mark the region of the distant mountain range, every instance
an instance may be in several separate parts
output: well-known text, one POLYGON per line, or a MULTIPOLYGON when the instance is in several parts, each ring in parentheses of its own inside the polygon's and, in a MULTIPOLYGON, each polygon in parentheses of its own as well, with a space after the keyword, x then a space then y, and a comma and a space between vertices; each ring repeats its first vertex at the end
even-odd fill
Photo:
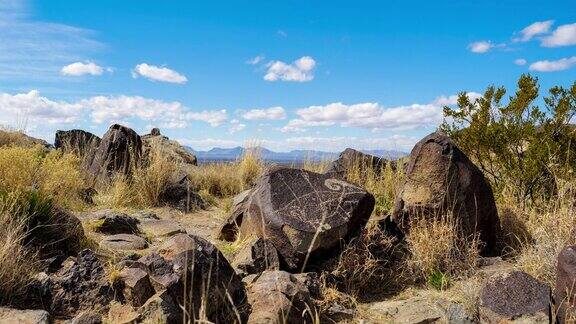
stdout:
MULTIPOLYGON (((311 161, 336 160, 340 152, 330 152, 310 150, 293 150, 289 152, 277 152, 261 147, 249 148, 251 150, 257 150, 262 158, 266 161, 285 163, 301 163, 304 161, 311 161)), ((236 160, 245 152, 246 148, 241 147, 227 148, 216 148, 206 151, 197 151, 188 146, 184 146, 187 150, 196 155, 200 162, 204 161, 208 162, 213 161, 232 161, 236 160)), ((360 150, 365 153, 394 160, 407 155, 409 153, 393 150, 360 150)))

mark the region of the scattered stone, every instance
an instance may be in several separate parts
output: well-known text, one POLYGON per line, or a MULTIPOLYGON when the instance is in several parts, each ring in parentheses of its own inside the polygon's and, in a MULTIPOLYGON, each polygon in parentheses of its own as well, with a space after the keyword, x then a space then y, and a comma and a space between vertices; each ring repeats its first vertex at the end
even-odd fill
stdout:
POLYGON ((181 233, 187 233, 181 226, 178 222, 170 220, 150 220, 148 221, 144 221, 140 224, 140 228, 143 233, 152 238, 158 238, 162 239, 181 233))
POLYGON ((250 189, 244 191, 233 198, 233 203, 230 216, 227 219, 222 225, 218 231, 218 239, 230 242, 232 242, 236 239, 240 225, 242 222, 244 215, 244 213, 247 209, 247 204, 249 200, 252 190, 250 189))
POLYGON ((266 270, 279 270, 280 264, 278 253, 276 249, 271 242, 261 238, 256 238, 244 246, 235 256, 232 265, 242 271, 243 274, 253 274, 262 272, 266 270))
POLYGON ((133 168, 139 166, 141 162, 142 150, 142 141, 139 135, 133 130, 127 127, 116 124, 113 124, 104 135, 98 148, 94 151, 93 156, 86 159, 84 163, 85 168, 92 176, 94 181, 99 182, 107 182, 117 173, 123 175, 128 176, 133 168))
POLYGON ((323 254, 332 254, 341 243, 359 233, 366 223, 376 202, 371 194, 360 188, 342 180, 326 175, 299 169, 277 167, 271 169, 259 179, 246 204, 239 231, 240 238, 245 238, 253 235, 270 240, 289 269, 296 270, 302 266, 309 250, 311 251, 310 258, 320 259, 323 254))
POLYGON ((0 324, 10 324, 14 323, 29 324, 47 324, 51 323, 50 315, 47 311, 43 310, 23 310, 1 307, 0 308, 0 324))
POLYGON ((100 145, 101 139, 97 136, 89 132, 83 130, 75 129, 73 130, 65 131, 59 130, 56 132, 54 145, 56 149, 60 149, 66 152, 73 153, 81 157, 85 157, 90 155, 100 145))
POLYGON ((165 204, 182 212, 185 213, 198 209, 204 209, 208 206, 206 204, 200 195, 193 191, 191 182, 187 174, 178 172, 172 176, 168 184, 160 195, 159 199, 162 204, 165 204))
POLYGON ((144 210, 142 211, 138 211, 132 215, 137 218, 141 221, 159 220, 160 219, 157 215, 157 214, 151 211, 148 211, 144 210))
POLYGON ((147 271, 137 268, 123 268, 120 273, 120 280, 125 300, 131 305, 135 307, 141 306, 154 294, 154 290, 152 286, 147 271))
POLYGON ((243 319, 247 313, 246 297, 244 288, 240 279, 223 255, 212 244, 201 238, 185 234, 177 234, 164 241, 159 247, 156 253, 150 253, 131 265, 148 271, 154 289, 158 292, 166 290, 177 305, 187 305, 192 313, 198 315, 201 307, 201 301, 205 302, 204 310, 208 320, 225 323, 236 321, 237 312, 243 319), (184 291, 185 287, 187 302, 184 301, 184 291))
POLYGON ((440 322, 440 320, 444 318, 445 314, 434 302, 426 298, 419 296, 414 297, 402 300, 390 300, 373 303, 368 307, 368 312, 376 316, 382 317, 382 320, 386 319, 394 323, 416 324, 419 323, 431 323, 440 322))
POLYGON ((504 274, 496 275, 489 279, 482 289, 480 295, 480 304, 479 309, 480 321, 488 323, 498 323, 511 321, 515 321, 525 323, 549 323, 550 319, 550 308, 551 302, 550 291, 550 287, 522 271, 515 271, 504 274))
POLYGON ((102 315, 96 312, 88 311, 86 312, 82 312, 74 317, 71 321, 71 324, 101 324, 103 323, 102 319, 102 315))
POLYGON ((148 244, 145 239, 139 236, 134 235, 130 234, 117 234, 104 237, 100 243, 100 247, 113 251, 118 250, 141 250, 147 248, 148 244))
POLYGON ((252 308, 252 311, 247 322, 256 324, 263 323, 304 323, 311 320, 309 313, 304 313, 308 309, 312 309, 312 302, 309 291, 305 285, 297 280, 292 274, 284 271, 277 271, 269 270, 261 273, 253 282, 248 284, 248 299, 252 308))
POLYGON ((356 171, 363 173, 364 174, 369 170, 373 170, 378 175, 389 163, 392 169, 396 169, 396 164, 394 161, 390 161, 382 157, 378 157, 355 150, 351 148, 347 148, 339 155, 338 159, 332 162, 325 173, 335 177, 345 178, 348 172, 354 169, 360 169, 356 171))
POLYGON ((567 246, 560 252, 558 256, 556 273, 557 273, 554 295, 557 317, 559 323, 568 323, 576 320, 576 246, 572 245, 573 246, 567 246))
POLYGON ((98 219, 93 222, 96 224, 96 231, 107 234, 136 234, 139 232, 138 228, 139 220, 126 214, 118 212, 108 210, 100 213, 103 213, 98 219))
POLYGON ((490 254, 496 252, 497 236, 501 228, 491 187, 481 172, 455 144, 444 134, 436 132, 427 136, 415 145, 410 155, 410 161, 407 166, 405 181, 396 201, 392 214, 392 219, 405 231, 409 229, 411 221, 413 215, 428 215, 432 217, 452 212, 460 223, 465 235, 472 235, 478 232, 481 240, 485 243, 485 253, 490 254))
POLYGON ((181 323, 182 314, 181 310, 167 291, 165 290, 154 295, 139 309, 143 322, 176 324, 177 323, 181 323))
POLYGON ((103 308, 110 304, 114 297, 114 292, 107 280, 104 268, 101 262, 93 251, 86 249, 80 252, 76 258, 70 258, 64 262, 62 268, 50 277, 48 284, 50 291, 50 313, 54 315, 63 317, 75 315, 80 311, 98 309, 103 308))

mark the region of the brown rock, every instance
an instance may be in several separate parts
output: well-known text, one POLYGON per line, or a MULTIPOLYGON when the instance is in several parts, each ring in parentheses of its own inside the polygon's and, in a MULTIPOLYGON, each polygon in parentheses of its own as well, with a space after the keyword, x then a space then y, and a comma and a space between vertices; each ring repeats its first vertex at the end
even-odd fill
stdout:
POLYGON ((178 305, 174 301, 170 294, 164 290, 151 297, 139 310, 143 322, 175 324, 178 323, 182 323, 182 312, 178 305))
POLYGON ((44 310, 23 310, 1 307, 0 308, 0 324, 11 324, 15 323, 24 324, 47 324, 51 323, 50 314, 44 310))
POLYGON ((236 255, 233 260, 232 265, 239 269, 245 274, 253 274, 262 272, 266 270, 279 270, 280 266, 279 258, 276 249, 271 242, 261 238, 256 238, 244 246, 236 255))
POLYGON ((149 277, 147 272, 138 268, 123 268, 120 274, 120 279, 122 283, 124 297, 132 306, 137 307, 142 305, 154 294, 154 290, 150 282, 149 277))
POLYGON ((233 198, 233 203, 230 215, 227 219, 222 225, 218 231, 218 239, 230 242, 233 242, 236 238, 238 234, 238 230, 243 220, 244 214, 247 209, 247 204, 249 200, 252 190, 250 189, 244 191, 233 198))
POLYGON ((94 155, 86 160, 84 164, 86 169, 93 177, 94 181, 109 181, 114 174, 118 173, 124 175, 129 175, 133 167, 141 165, 142 149, 142 141, 139 135, 133 130, 127 127, 116 124, 113 124, 104 135, 98 148, 94 151, 94 155))
POLYGON ((481 290, 479 312, 481 321, 487 323, 502 323, 512 321, 516 321, 524 323, 548 323, 550 320, 550 308, 551 302, 549 286, 539 281, 522 271, 514 271, 509 273, 493 276, 485 285, 481 290))
POLYGON ((406 179, 401 191, 397 197, 392 215, 392 219, 405 231, 409 229, 412 216, 417 215, 435 217, 452 212, 466 236, 479 232, 480 240, 485 243, 485 252, 489 254, 496 252, 497 237, 500 227, 499 220, 491 187, 481 172, 455 144, 444 134, 437 132, 429 135, 416 144, 410 155, 410 160, 406 169, 406 179))
POLYGON ((396 162, 388 160, 382 157, 378 157, 355 150, 351 148, 347 148, 339 155, 338 159, 332 162, 325 173, 330 174, 335 177, 345 178, 349 171, 355 168, 359 168, 358 171, 364 174, 369 170, 373 170, 377 175, 385 168, 387 164, 390 164, 391 168, 395 170, 396 166, 396 162))
POLYGON ((134 324, 138 322, 140 318, 140 314, 130 305, 125 305, 117 303, 111 303, 108 313, 108 322, 118 324, 134 324))
POLYGON ((71 324, 101 324, 103 323, 102 319, 102 315, 96 312, 90 311, 86 311, 88 312, 82 312, 77 315, 71 320, 71 324))
POLYGON ((149 220, 145 221, 140 224, 141 231, 154 238, 164 239, 177 234, 186 233, 186 232, 178 222, 170 220, 149 220))
POLYGON ((94 150, 100 145, 101 139, 97 136, 89 132, 83 130, 75 129, 73 130, 65 131, 59 130, 56 132, 54 145, 56 149, 60 149, 66 152, 73 153, 83 158, 92 155, 94 150))
POLYGON ((255 280, 248 285, 248 299, 252 308, 248 323, 254 324, 267 323, 304 323, 311 320, 310 313, 304 312, 308 309, 313 309, 309 291, 304 284, 298 281, 294 276, 287 272, 281 271, 265 271, 255 278, 255 280))
POLYGON ((171 140, 167 137, 161 135, 159 129, 155 127, 150 134, 142 136, 143 144, 143 155, 146 161, 150 159, 150 154, 160 154, 164 157, 179 164, 194 166, 197 165, 197 157, 190 152, 176 141, 171 140))
POLYGON ((557 317, 559 323, 569 323, 576 320, 576 246, 572 245, 573 246, 567 246, 559 253, 557 263, 557 274, 554 295, 557 317))
POLYGON ((267 239, 273 244, 289 269, 295 270, 301 267, 310 250, 311 258, 321 258, 323 254, 332 253, 341 243, 360 232, 370 216, 375 203, 373 196, 364 190, 345 181, 325 175, 299 169, 285 168, 273 168, 263 175, 258 181, 247 202, 239 232, 242 238, 254 235, 267 239))
POLYGON ((104 237, 100 243, 100 247, 110 250, 123 250, 121 251, 130 250, 140 250, 144 249, 148 247, 146 240, 141 237, 135 235, 129 234, 117 234, 104 237))

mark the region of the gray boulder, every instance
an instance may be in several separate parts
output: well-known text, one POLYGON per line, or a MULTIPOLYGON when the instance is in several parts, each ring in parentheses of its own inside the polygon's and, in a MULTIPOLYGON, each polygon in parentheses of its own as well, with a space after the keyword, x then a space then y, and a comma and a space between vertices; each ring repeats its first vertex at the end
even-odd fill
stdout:
POLYGON ((369 170, 373 170, 377 175, 389 164, 392 169, 396 169, 396 161, 390 161, 382 157, 378 157, 355 150, 351 148, 347 148, 339 155, 338 159, 332 162, 325 173, 340 177, 345 178, 348 172, 355 168, 358 168, 358 172, 365 174, 369 170))
POLYGON ((1 307, 0 308, 0 324, 11 324, 15 323, 24 324, 47 324, 51 323, 50 314, 44 310, 23 310, 1 307))
POLYGON ((491 186, 480 171, 456 145, 444 134, 437 132, 429 135, 416 144, 410 155, 410 160, 407 166, 405 181, 400 192, 397 197, 391 218, 405 231, 409 230, 412 219, 415 215, 422 216, 436 217, 451 212, 460 225, 464 234, 468 236, 478 233, 480 239, 485 245, 484 252, 488 254, 496 253, 497 247, 497 239, 500 229, 500 225, 495 202, 491 186))
POLYGON ((372 212, 375 202, 374 197, 363 189, 337 178, 304 170, 281 167, 277 167, 268 171, 260 178, 250 194, 242 212, 242 219, 237 218, 228 224, 241 223, 238 232, 242 239, 253 235, 270 240, 290 270, 296 270, 302 267, 307 255, 312 259, 321 258, 322 254, 332 253, 341 243, 359 233, 366 223, 372 212))
POLYGON ((122 251, 141 250, 147 248, 148 244, 145 239, 139 236, 131 234, 117 234, 113 235, 105 236, 100 242, 100 247, 109 250, 113 252, 118 251, 122 251))

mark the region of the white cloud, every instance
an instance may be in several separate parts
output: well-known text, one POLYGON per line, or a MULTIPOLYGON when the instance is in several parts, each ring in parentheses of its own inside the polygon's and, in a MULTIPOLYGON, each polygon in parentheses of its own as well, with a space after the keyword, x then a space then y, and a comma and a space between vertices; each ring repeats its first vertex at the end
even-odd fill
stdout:
POLYGON ((247 61, 246 63, 252 65, 256 65, 262 62, 265 58, 265 56, 261 55, 259 55, 247 61))
POLYGON ((227 113, 225 109, 221 110, 206 110, 199 112, 189 112, 184 116, 188 120, 192 120, 203 121, 209 123, 212 127, 216 127, 222 125, 227 119, 227 113))
POLYGON ((74 76, 80 76, 89 74, 95 76, 102 75, 105 69, 92 62, 88 61, 84 63, 82 62, 77 62, 64 66, 61 70, 62 75, 74 76))
POLYGON ((243 130, 244 128, 245 130, 246 125, 241 123, 236 119, 234 119, 230 121, 231 126, 228 131, 231 134, 233 134, 243 130))
POLYGON ((552 72, 566 70, 576 65, 576 56, 573 56, 569 58, 563 58, 559 60, 553 61, 545 60, 532 63, 529 67, 530 71, 548 72, 552 72))
POLYGON ((193 139, 186 139, 182 138, 180 139, 176 139, 180 144, 184 145, 189 146, 196 150, 206 150, 210 149, 214 147, 226 148, 230 148, 240 146, 244 143, 243 142, 234 140, 218 139, 213 138, 193 139))
POLYGON ((36 90, 29 91, 31 92, 12 95, 5 93, 0 93, 0 123, 9 126, 19 127, 23 125, 14 125, 20 121, 31 124, 34 126, 48 124, 68 124, 76 122, 79 118, 83 110, 83 106, 76 103, 68 103, 60 101, 54 101, 40 95, 40 93, 36 90))
POLYGON ((286 38, 288 36, 287 32, 286 32, 282 30, 278 30, 277 33, 280 36, 286 38))
POLYGON ((482 54, 480 53, 485 53, 491 50, 494 46, 490 41, 477 41, 479 42, 474 42, 470 44, 469 44, 468 48, 472 51, 470 52, 482 54))
POLYGON ((136 78, 140 75, 154 81, 166 82, 171 83, 183 84, 187 82, 187 78, 183 75, 175 71, 165 67, 161 67, 145 64, 147 63, 137 64, 133 71, 133 77, 136 78))
POLYGON ((521 36, 513 39, 513 41, 518 42, 526 42, 530 40, 535 36, 544 34, 548 33, 551 27, 554 22, 553 20, 548 20, 546 21, 535 22, 530 25, 526 27, 520 32, 521 36))
POLYGON ((0 79, 7 79, 12 82, 21 81, 29 82, 33 80, 50 81, 59 80, 61 67, 71 62, 83 61, 106 46, 94 39, 95 33, 92 31, 63 24, 35 21, 30 14, 29 8, 26 1, 15 1, 0 1, 0 79))
POLYGON ((393 136, 378 138, 340 137, 294 137, 288 138, 280 145, 288 149, 305 149, 338 152, 343 150, 348 147, 352 147, 358 149, 364 149, 368 150, 373 149, 381 149, 405 151, 409 151, 420 138, 416 137, 400 135, 393 135, 393 136))
POLYGON ((281 120, 286 118, 286 113, 283 107, 273 107, 265 109, 252 109, 242 113, 241 115, 243 119, 250 120, 281 120))
POLYGON ((541 44, 545 47, 558 47, 565 46, 576 45, 576 23, 570 24, 562 25, 556 28, 551 35, 543 38, 541 44))
MULTIPOLYGON (((381 130, 405 130, 435 127, 442 122, 443 114, 442 108, 446 105, 454 105, 457 101, 457 95, 447 97, 443 96, 438 98, 431 103, 427 104, 416 104, 386 108, 377 103, 364 103, 349 105, 341 103, 334 103, 322 106, 312 106, 297 110, 296 113, 300 118, 291 120, 280 130, 284 132, 302 132, 308 127, 331 126, 337 125, 343 127, 347 127, 366 128, 374 131, 381 130)), ((477 93, 471 92, 467 94, 472 101, 481 95, 477 93)))
POLYGON ((304 56, 290 64, 285 63, 281 61, 273 61, 267 64, 267 72, 264 77, 264 80, 269 81, 282 81, 305 82, 313 80, 314 76, 313 71, 316 65, 316 61, 310 56, 304 56))
POLYGON ((521 58, 514 60, 514 64, 521 66, 525 65, 526 63, 527 65, 527 61, 525 59, 521 58))

